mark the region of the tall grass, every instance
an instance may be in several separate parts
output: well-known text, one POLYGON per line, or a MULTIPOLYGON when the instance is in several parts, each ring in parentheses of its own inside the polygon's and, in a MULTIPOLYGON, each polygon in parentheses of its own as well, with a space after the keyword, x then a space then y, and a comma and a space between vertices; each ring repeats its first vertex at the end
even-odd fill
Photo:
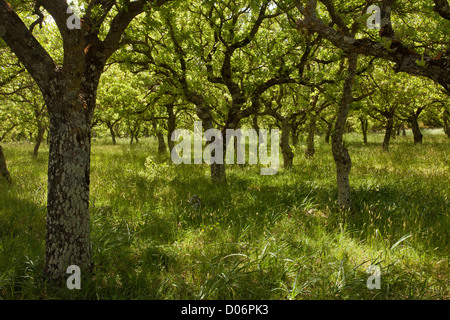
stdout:
POLYGON ((47 150, 44 145, 37 160, 31 159, 32 145, 24 143, 3 144, 4 151, 14 182, 13 187, 0 182, 0 299, 52 299, 56 298, 121 299, 449 299, 448 235, 449 225, 449 142, 442 133, 426 132, 423 145, 414 146, 410 136, 396 138, 388 154, 381 150, 382 135, 372 134, 367 145, 360 143, 361 137, 355 134, 346 135, 346 140, 353 162, 351 181, 354 210, 346 214, 338 210, 334 165, 329 145, 317 138, 315 159, 304 159, 302 143, 297 147, 293 169, 281 170, 276 176, 260 176, 258 166, 227 166, 228 187, 218 187, 210 183, 208 167, 204 165, 174 166, 166 156, 158 156, 156 141, 144 138, 141 143, 130 147, 125 139, 115 146, 106 141, 96 141, 92 149, 91 182, 91 213, 94 272, 82 278, 82 289, 71 291, 51 285, 42 276, 45 233, 47 150), (369 290, 366 285, 369 265, 378 265, 381 271, 381 290, 369 290), (188 201, 195 194, 202 200, 199 207, 192 206, 188 201))

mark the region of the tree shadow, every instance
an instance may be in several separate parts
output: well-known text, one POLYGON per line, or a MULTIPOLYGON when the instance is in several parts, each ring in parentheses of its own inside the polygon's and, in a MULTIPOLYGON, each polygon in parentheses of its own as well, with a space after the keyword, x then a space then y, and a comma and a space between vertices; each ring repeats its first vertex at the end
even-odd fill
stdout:
POLYGON ((0 183, 0 287, 4 289, 5 295, 11 297, 33 287, 35 281, 43 277, 42 273, 44 260, 45 224, 46 207, 38 205, 36 203, 20 198, 13 184, 12 186, 0 183))

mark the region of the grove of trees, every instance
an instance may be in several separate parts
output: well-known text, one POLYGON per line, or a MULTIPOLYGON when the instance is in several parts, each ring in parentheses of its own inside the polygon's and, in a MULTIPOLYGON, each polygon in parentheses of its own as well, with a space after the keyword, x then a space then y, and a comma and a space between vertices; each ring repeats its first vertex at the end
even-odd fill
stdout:
MULTIPOLYGON (((352 131, 361 132, 365 144, 369 132, 384 131, 385 137, 380 149, 389 152, 390 141, 408 127, 414 132, 411 144, 422 144, 421 127, 440 128, 450 137, 450 7, 447 0, 396 1, 268 0, 187 0, 74 0, 0 0, 0 141, 33 141, 35 159, 41 144, 47 142, 49 146, 45 265, 45 275, 50 279, 65 278, 67 265, 76 265, 88 273, 92 268, 92 249, 90 237, 90 164, 92 140, 98 135, 108 135, 114 145, 118 137, 127 137, 133 145, 142 137, 155 136, 158 140, 158 152, 169 154, 174 147, 171 134, 178 128, 193 129, 193 122, 201 119, 204 131, 214 128, 225 134, 227 129, 252 128, 256 130, 279 128, 281 132, 280 147, 285 171, 295 162, 293 150, 299 145, 299 134, 307 135, 305 157, 314 161, 315 149, 314 142, 317 135, 329 142, 336 168, 336 183, 341 210, 352 212, 350 171, 352 167, 351 155, 346 145, 344 135, 352 131), (382 13, 378 29, 368 29, 367 22, 372 16, 366 10, 372 5, 378 5, 382 13), (78 8, 80 29, 69 25, 73 15, 71 8, 78 8)), ((211 181, 218 186, 229 183, 225 164, 212 163, 210 167, 211 181)), ((0 174, 10 182, 15 180, 10 174, 0 145, 0 174)))

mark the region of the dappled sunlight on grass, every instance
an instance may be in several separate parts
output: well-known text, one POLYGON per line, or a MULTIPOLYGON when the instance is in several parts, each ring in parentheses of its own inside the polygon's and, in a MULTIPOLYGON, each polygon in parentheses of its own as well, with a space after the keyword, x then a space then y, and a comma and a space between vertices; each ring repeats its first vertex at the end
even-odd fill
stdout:
POLYGON ((397 137, 388 153, 381 151, 381 135, 370 135, 369 145, 362 145, 360 135, 350 134, 345 137, 353 163, 351 181, 354 210, 346 213, 338 210, 335 180, 335 168, 329 145, 318 139, 314 159, 304 159, 301 147, 297 148, 293 169, 280 169, 276 176, 260 176, 258 166, 227 166, 228 187, 219 187, 210 183, 208 165, 173 165, 166 155, 158 156, 156 142, 147 138, 132 147, 120 138, 117 146, 97 142, 93 144, 91 171, 91 210, 92 240, 95 269, 79 292, 58 291, 47 284, 42 277, 45 229, 46 173, 46 147, 42 149, 38 160, 31 160, 32 145, 26 144, 4 144, 4 150, 15 185, 0 184, 0 298, 48 298, 52 297, 106 299, 397 299, 449 299, 448 276, 449 184, 448 141, 440 134, 425 134, 423 146, 413 146, 410 137, 397 137), (379 265, 382 274, 381 290, 369 290, 366 285, 369 265, 379 265), (195 194, 202 202, 194 207, 188 200, 195 194))

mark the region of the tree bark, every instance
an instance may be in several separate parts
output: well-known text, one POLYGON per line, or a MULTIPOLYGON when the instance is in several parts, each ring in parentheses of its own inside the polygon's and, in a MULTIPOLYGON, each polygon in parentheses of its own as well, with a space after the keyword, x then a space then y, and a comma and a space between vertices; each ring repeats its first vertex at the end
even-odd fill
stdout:
POLYGON ((6 161, 4 156, 2 147, 0 145, 0 176, 4 178, 10 184, 12 183, 12 179, 9 172, 7 168, 6 161))
POLYGON ((388 116, 386 124, 385 129, 384 141, 383 139, 382 147, 383 151, 389 151, 390 138, 392 137, 392 133, 394 126, 394 121, 393 117, 388 116))
MULTIPOLYGON (((48 176, 48 190, 45 263, 44 273, 52 279, 57 279, 63 277, 69 265, 76 265, 84 271, 90 271, 92 267, 90 239, 89 206, 90 160, 90 132, 91 134, 90 116, 85 113, 83 108, 75 108, 67 112, 50 112, 50 142, 48 176)), ((60 109, 56 105, 50 109, 60 109)))
POLYGON ((349 175, 352 165, 351 159, 348 151, 344 144, 343 136, 348 115, 353 98, 352 97, 352 93, 354 81, 355 80, 358 57, 356 53, 350 53, 348 59, 348 71, 349 73, 345 81, 344 85, 342 98, 340 102, 333 134, 332 135, 332 150, 333 156, 336 166, 336 171, 339 207, 340 206, 343 210, 350 209, 352 205, 349 179, 349 175))
POLYGON ((136 141, 136 143, 139 143, 139 139, 138 138, 140 131, 139 123, 137 122, 136 122, 133 124, 130 122, 128 126, 130 135, 130 147, 133 143, 133 141, 136 141))
POLYGON ((115 131, 114 130, 114 124, 109 121, 107 122, 106 123, 106 124, 110 132, 113 145, 116 145, 117 144, 115 131))
POLYGON ((210 166, 211 172, 211 181, 216 184, 226 184, 227 182, 226 177, 225 164, 212 163, 210 166))
POLYGON ((418 122, 418 115, 415 113, 413 113, 408 119, 412 129, 414 140, 414 144, 421 144, 423 140, 423 136, 420 130, 420 128, 418 122))
POLYGON ((38 130, 34 148, 33 153, 33 158, 37 158, 38 154, 38 151, 43 140, 44 135, 46 128, 42 125, 41 121, 38 121, 38 130))
POLYGON ((444 131, 447 136, 447 138, 450 138, 450 122, 449 120, 450 116, 450 112, 447 111, 449 110, 444 110, 443 115, 444 131))
POLYGON ((173 148, 174 148, 174 143, 171 139, 173 133, 176 129, 176 116, 173 109, 173 104, 169 104, 165 106, 168 114, 168 124, 167 122, 168 128, 167 137, 169 150, 169 154, 171 153, 173 148))
MULTIPOLYGON (((149 1, 127 1, 126 9, 120 9, 111 17, 114 2, 103 2, 97 7, 103 11, 99 14, 91 14, 93 6, 87 6, 85 18, 81 20, 81 29, 71 29, 67 27, 67 1, 39 0, 35 9, 36 14, 42 6, 51 15, 57 26, 63 42, 64 60, 62 66, 57 64, 39 42, 10 5, 5 0, 0 0, 0 36, 25 67, 38 86, 44 98, 50 118, 49 140, 50 144, 48 174, 47 228, 44 273, 49 279, 65 279, 67 265, 77 265, 84 272, 92 269, 89 222, 90 139, 92 115, 95 107, 98 83, 107 60, 118 48, 124 31, 135 17, 144 11, 149 1), (99 35, 105 22, 108 30, 100 41, 99 35)), ((170 0, 158 0, 152 3, 159 7, 170 0)))
POLYGON ((308 135, 306 141, 306 145, 307 147, 305 151, 305 155, 307 158, 311 158, 314 156, 315 152, 314 141, 316 129, 316 123, 317 117, 313 112, 310 116, 310 120, 308 130, 308 135))
POLYGON ((297 146, 299 141, 299 133, 294 130, 293 129, 291 133, 292 137, 292 142, 293 146, 297 146))
POLYGON ((259 115, 255 114, 252 119, 253 128, 256 132, 257 136, 259 137, 257 147, 257 154, 259 154, 260 147, 264 142, 262 138, 261 136, 260 138, 260 128, 258 122, 258 116, 259 115))
POLYGON ((160 154, 164 154, 166 150, 166 146, 163 133, 159 131, 155 134, 157 135, 158 143, 158 153, 160 154))
MULTIPOLYGON (((202 95, 191 91, 186 87, 185 90, 185 98, 196 106, 196 113, 202 122, 203 130, 205 131, 214 128, 212 115, 202 95)), ((227 184, 226 176, 225 163, 224 158, 221 164, 215 162, 210 164, 211 182, 215 184, 227 184)), ((223 156, 225 156, 226 144, 226 139, 224 137, 223 141, 223 156)), ((222 131, 222 136, 226 137, 226 129, 230 127, 225 126, 222 131)), ((214 153, 210 154, 214 157, 215 155, 214 153)), ((214 142, 214 137, 213 139, 210 143, 214 142)))
POLYGON ((153 118, 152 125, 153 129, 156 135, 158 142, 158 153, 160 154, 164 154, 166 150, 166 146, 163 133, 159 130, 158 129, 158 124, 156 120, 154 119, 153 118))
POLYGON ((368 120, 366 118, 362 117, 359 118, 361 125, 361 126, 363 137, 363 143, 366 144, 368 143, 367 135, 368 127, 368 120))
POLYGON ((291 125, 289 119, 285 117, 282 121, 281 124, 281 133, 280 146, 283 158, 283 160, 284 168, 288 168, 292 167, 293 163, 294 154, 291 149, 289 141, 291 130, 291 125))
POLYGON ((392 131, 391 129, 391 138, 392 140, 396 140, 396 135, 397 137, 396 130, 396 124, 394 120, 392 131))
MULTIPOLYGON (((211 179, 212 183, 217 184, 227 184, 225 165, 225 159, 226 141, 225 136, 226 138, 226 129, 223 129, 222 134, 223 138, 224 136, 223 143, 223 156, 222 163, 211 163, 210 165, 211 175, 211 179)), ((206 123, 206 127, 204 123, 204 129, 205 131, 209 129, 213 128, 212 121, 206 123)), ((213 157, 215 156, 215 152, 210 153, 213 157)), ((215 141, 213 137, 211 144, 215 141)))

